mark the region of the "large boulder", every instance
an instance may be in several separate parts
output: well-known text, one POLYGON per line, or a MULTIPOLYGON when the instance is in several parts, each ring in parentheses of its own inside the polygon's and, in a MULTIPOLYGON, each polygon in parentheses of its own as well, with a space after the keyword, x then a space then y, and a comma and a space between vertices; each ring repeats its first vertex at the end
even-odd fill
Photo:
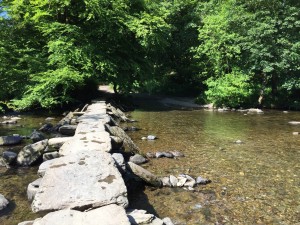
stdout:
POLYGON ((18 164, 23 166, 27 166, 31 165, 39 159, 42 155, 47 146, 48 141, 47 139, 30 145, 25 146, 19 153, 17 158, 17 162, 18 164))
POLYGON ((34 221, 33 225, 130 225, 129 219, 127 217, 124 208, 114 204, 110 205, 99 208, 85 212, 82 212, 74 210, 67 209, 54 212, 48 214, 42 218, 38 219, 34 221))
POLYGON ((111 204, 117 204, 125 207, 128 205, 127 190, 123 180, 117 168, 111 155, 105 152, 93 151, 86 152, 82 152, 55 159, 49 161, 48 166, 49 166, 44 175, 39 188, 32 203, 32 209, 34 212, 51 211, 69 208, 82 210, 91 208, 95 208, 111 204))
POLYGON ((3 208, 7 208, 6 207, 9 203, 7 199, 1 194, 0 195, 0 210, 5 209, 3 208))
POLYGON ((22 137, 19 135, 14 135, 10 136, 1 136, 0 139, 0 146, 5 145, 14 145, 18 144, 22 141, 22 137))
POLYGON ((147 183, 153 186, 157 187, 161 187, 162 185, 162 181, 157 177, 147 170, 131 162, 128 162, 128 165, 133 174, 134 174, 139 177, 147 183))

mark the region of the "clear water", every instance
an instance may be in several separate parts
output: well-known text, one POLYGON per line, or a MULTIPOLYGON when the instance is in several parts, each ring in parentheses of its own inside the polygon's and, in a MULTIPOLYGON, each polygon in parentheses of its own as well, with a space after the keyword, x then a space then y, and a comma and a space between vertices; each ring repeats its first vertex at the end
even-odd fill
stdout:
POLYGON ((295 120, 300 121, 300 112, 285 113, 278 111, 267 111, 261 115, 245 115, 239 112, 213 112, 201 110, 191 111, 166 110, 162 111, 141 111, 132 112, 132 117, 140 122, 135 125, 143 129, 141 131, 129 134, 141 149, 143 153, 172 150, 176 149, 184 153, 187 157, 176 160, 163 158, 151 160, 145 167, 158 176, 177 175, 183 173, 189 174, 195 177, 200 176, 211 179, 212 183, 208 185, 197 187, 194 192, 171 188, 164 188, 160 189, 146 188, 145 194, 139 202, 138 198, 133 205, 153 212, 162 218, 167 216, 172 218, 177 224, 295 224, 300 222, 300 135, 293 135, 292 132, 300 131, 300 126, 289 125, 288 121, 295 120), (146 136, 150 134, 156 135, 159 139, 152 141, 141 140, 141 136, 146 136), (244 144, 235 144, 235 140, 241 140, 244 144))
MULTIPOLYGON (((0 225, 15 225, 23 221, 30 220, 40 217, 38 214, 34 214, 31 210, 30 204, 27 199, 27 195, 26 193, 28 184, 37 179, 37 166, 33 167, 29 167, 25 168, 19 167, 20 168, 15 167, 8 169, 4 167, 0 167, 0 193, 4 195, 10 202, 7 208, 1 211, 0 212, 0 225)), ((29 136, 34 129, 38 129, 41 125, 45 123, 46 115, 22 115, 20 116, 22 119, 18 121, 18 123, 14 125, 0 125, 0 136, 10 135, 15 134, 19 134, 23 136, 29 136)), ((4 151, 8 150, 13 151, 18 153, 19 151, 24 145, 32 143, 30 140, 25 140, 19 145, 11 147, 5 146, 0 146, 0 155, 4 151)), ((57 119, 53 121, 54 125, 57 121, 57 119)), ((0 118, 0 122, 4 120, 3 118, 0 118)))
MULTIPOLYGON (((146 188, 144 193, 138 193, 131 205, 132 207, 143 208, 162 217, 170 217, 178 224, 273 224, 297 224, 300 220, 300 135, 292 135, 292 132, 300 131, 300 126, 289 125, 288 121, 295 120, 300 122, 300 112, 285 113, 278 111, 267 111, 261 115, 247 115, 237 112, 218 113, 201 110, 187 111, 180 110, 160 109, 155 110, 151 109, 137 110, 130 115, 139 122, 135 124, 129 124, 143 129, 139 131, 129 133, 135 142, 141 149, 143 153, 177 149, 187 156, 179 159, 153 159, 143 166, 159 176, 177 175, 183 173, 212 179, 212 184, 198 187, 192 192, 174 188, 146 188), (159 139, 152 141, 145 141, 140 138, 149 134, 157 135, 159 139), (234 144, 235 140, 242 140, 243 144, 234 144)), ((36 172, 37 168, 28 168, 10 169, 0 168, 0 193, 6 196, 11 202, 10 206, 0 213, 0 225, 15 225, 22 221, 29 220, 39 217, 39 215, 32 213, 26 195, 26 189, 28 184, 37 178, 36 172)), ((23 116, 18 126, 0 127, 0 135, 17 133, 24 135, 28 135, 44 121, 45 116, 23 116)), ((1 147, 0 152, 7 149, 1 147)))

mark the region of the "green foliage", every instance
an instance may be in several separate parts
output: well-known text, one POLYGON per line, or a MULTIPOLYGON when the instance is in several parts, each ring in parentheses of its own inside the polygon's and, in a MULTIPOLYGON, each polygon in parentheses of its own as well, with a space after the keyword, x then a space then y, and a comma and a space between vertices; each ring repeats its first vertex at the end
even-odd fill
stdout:
POLYGON ((219 105, 236 106, 251 104, 256 106, 258 96, 263 98, 265 105, 276 105, 281 107, 298 106, 300 90, 300 2, 295 0, 276 1, 268 0, 228 0, 224 1, 212 0, 203 1, 189 0, 65 0, 49 1, 45 0, 1 0, 0 5, 0 100, 14 109, 23 110, 34 107, 53 108, 81 99, 82 95, 89 96, 97 90, 97 83, 111 83, 117 92, 126 94, 135 91, 159 92, 180 95, 201 94, 201 101, 212 101, 219 105), (1 17, 3 11, 7 12, 7 16, 1 17))
POLYGON ((231 73, 225 74, 219 78, 215 78, 211 77, 206 82, 208 89, 205 93, 208 101, 214 103, 215 106, 221 106, 223 105, 229 107, 237 107, 244 106, 250 103, 251 98, 252 99, 254 92, 253 88, 250 83, 251 77, 235 69, 231 73))

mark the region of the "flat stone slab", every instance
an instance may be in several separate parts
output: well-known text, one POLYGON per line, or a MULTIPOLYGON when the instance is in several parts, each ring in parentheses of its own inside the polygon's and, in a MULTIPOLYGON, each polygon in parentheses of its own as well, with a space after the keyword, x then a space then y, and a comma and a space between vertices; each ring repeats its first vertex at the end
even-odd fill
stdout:
POLYGON ((105 127, 102 121, 99 121, 95 122, 82 122, 78 124, 75 134, 75 136, 79 134, 82 134, 94 132, 103 132, 105 131, 105 127))
POLYGON ((111 139, 109 133, 104 131, 105 132, 100 132, 81 134, 76 135, 74 138, 68 141, 63 144, 59 151, 59 154, 64 156, 82 151, 91 151, 110 152, 112 148, 111 143, 111 139))
POLYGON ((54 212, 48 214, 42 218, 36 219, 32 225, 131 225, 125 211, 123 207, 113 204, 85 212, 82 212, 74 210, 67 209, 54 212))
POLYGON ((82 152, 51 160, 40 184, 39 190, 36 194, 32 203, 32 208, 33 212, 50 211, 65 209, 74 209, 83 210, 112 204, 116 204, 126 208, 128 204, 127 193, 127 189, 111 155, 107 153, 96 151, 89 151, 87 152, 82 152))

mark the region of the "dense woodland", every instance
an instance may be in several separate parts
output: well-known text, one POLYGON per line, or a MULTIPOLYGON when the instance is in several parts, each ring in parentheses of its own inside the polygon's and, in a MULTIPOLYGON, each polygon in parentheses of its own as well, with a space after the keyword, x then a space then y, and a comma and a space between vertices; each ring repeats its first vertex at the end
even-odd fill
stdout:
POLYGON ((93 95, 97 89, 97 85, 101 83, 111 84, 118 93, 125 94, 136 92, 160 93, 187 96, 196 96, 199 103, 212 102, 219 106, 239 107, 254 106, 300 109, 300 0, 294 0, 1 0, 0 5, 0 97, 2 109, 7 107, 17 110, 60 107, 93 95))

